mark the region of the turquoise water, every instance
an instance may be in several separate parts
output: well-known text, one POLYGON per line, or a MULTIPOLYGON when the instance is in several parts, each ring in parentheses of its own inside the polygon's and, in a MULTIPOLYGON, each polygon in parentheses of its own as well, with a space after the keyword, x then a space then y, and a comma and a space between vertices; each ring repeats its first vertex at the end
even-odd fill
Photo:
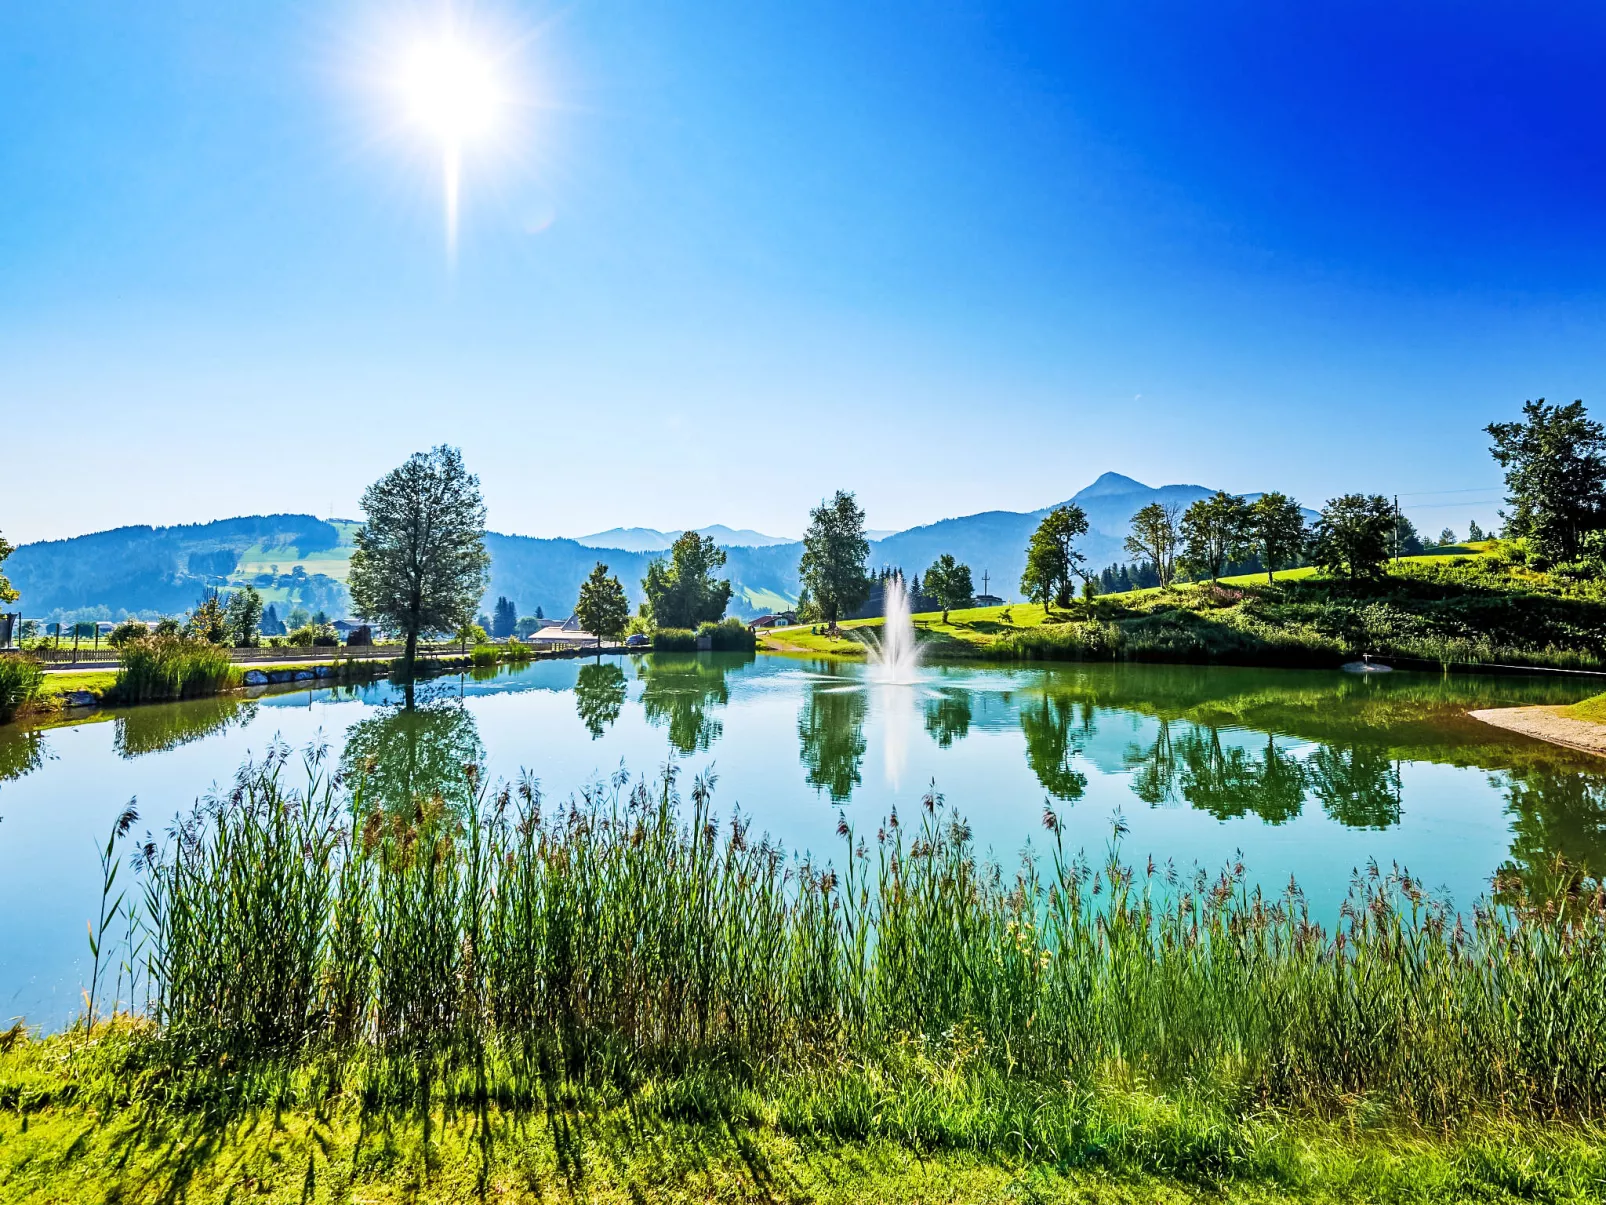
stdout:
POLYGON ((559 798, 612 773, 654 774, 673 761, 687 789, 694 774, 715 775, 717 811, 739 809, 793 851, 836 854, 838 816, 871 833, 890 809, 910 810, 933 785, 968 816, 982 846, 1006 863, 1041 841, 1044 806, 1061 813, 1070 843, 1102 856, 1120 816, 1126 857, 1214 869, 1240 857, 1259 882, 1279 888, 1295 876, 1321 918, 1331 920, 1356 869, 1398 862, 1466 908, 1502 867, 1538 884, 1558 856, 1595 874, 1606 868, 1606 762, 1500 732, 1464 717, 1468 707, 1577 700, 1598 687, 1592 680, 1289 671, 1130 665, 927 668, 919 686, 873 685, 857 663, 708 654, 540 663, 425 684, 411 714, 388 683, 144 707, 39 731, 0 728, 0 1025, 15 1015, 49 1026, 71 1019, 87 974, 86 922, 98 905, 97 847, 131 798, 141 815, 133 834, 161 840, 173 818, 275 742, 327 748, 327 765, 365 768, 372 793, 390 802, 460 782, 464 764, 481 763, 491 782, 531 775, 559 798))

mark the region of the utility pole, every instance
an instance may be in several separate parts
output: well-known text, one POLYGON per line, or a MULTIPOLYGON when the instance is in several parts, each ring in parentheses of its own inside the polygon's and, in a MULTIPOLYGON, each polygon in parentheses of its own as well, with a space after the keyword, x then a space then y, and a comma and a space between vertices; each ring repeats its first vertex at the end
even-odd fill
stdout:
POLYGON ((1400 558, 1400 513, 1398 499, 1396 494, 1393 499, 1394 503, 1394 516, 1395 520, 1394 529, 1394 559, 1397 563, 1400 558))

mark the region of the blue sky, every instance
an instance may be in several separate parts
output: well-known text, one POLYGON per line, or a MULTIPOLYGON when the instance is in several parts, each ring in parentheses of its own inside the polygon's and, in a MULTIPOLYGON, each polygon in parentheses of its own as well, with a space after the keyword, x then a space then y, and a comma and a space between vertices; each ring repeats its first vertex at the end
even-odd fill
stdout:
POLYGON ((1598 6, 1103 4, 458 4, 457 26, 494 49, 514 98, 493 141, 465 151, 459 248, 447 260, 436 147, 406 123, 390 82, 405 47, 440 22, 431 4, 57 2, 0 9, 0 422, 6 427, 0 529, 13 541, 272 510, 354 515, 362 486, 415 449, 455 442, 482 478, 493 528, 538 535, 721 523, 795 535, 822 494, 853 488, 879 528, 1060 501, 1108 468, 1148 481, 1290 491, 1309 504, 1351 489, 1396 493, 1424 529, 1493 521, 1498 478, 1479 429, 1536 396, 1606 405, 1606 100, 1596 77, 1606 49, 1606 10, 1598 6))

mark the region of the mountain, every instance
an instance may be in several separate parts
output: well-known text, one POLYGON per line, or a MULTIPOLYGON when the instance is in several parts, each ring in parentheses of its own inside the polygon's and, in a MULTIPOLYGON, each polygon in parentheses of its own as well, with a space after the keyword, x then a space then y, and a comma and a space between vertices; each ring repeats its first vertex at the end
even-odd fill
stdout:
MULTIPOLYGON (((283 616, 296 605, 338 616, 350 613, 345 585, 356 522, 301 515, 268 515, 167 528, 129 527, 69 539, 24 545, 6 562, 6 571, 22 595, 21 605, 30 618, 117 618, 124 614, 177 614, 190 609, 205 590, 253 583, 283 616)), ((585 575, 601 560, 623 582, 633 607, 641 601, 641 582, 649 561, 669 546, 677 534, 645 528, 618 528, 576 540, 487 533, 492 563, 484 609, 505 594, 525 616, 539 606, 548 617, 568 616, 585 575)), ((948 519, 896 533, 872 533, 870 565, 922 573, 943 552, 971 565, 976 586, 1006 598, 1018 597, 1026 545, 1035 526, 1053 507, 1027 512, 991 511, 948 519)), ((733 583, 732 613, 744 619, 788 605, 798 598, 801 545, 749 530, 714 526, 702 529, 727 551, 726 573, 733 583)), ((1129 560, 1122 547, 1133 513, 1151 501, 1185 506, 1214 492, 1203 485, 1179 484, 1151 487, 1122 474, 1106 473, 1069 499, 1086 511, 1091 531, 1079 542, 1090 569, 1129 560)))
MULTIPOLYGON (((638 527, 622 527, 575 538, 575 542, 587 547, 614 549, 636 552, 666 551, 682 533, 638 527)), ((695 529, 699 535, 712 537, 721 547, 766 547, 790 544, 796 541, 771 536, 749 529, 733 529, 723 525, 716 525, 695 529)))

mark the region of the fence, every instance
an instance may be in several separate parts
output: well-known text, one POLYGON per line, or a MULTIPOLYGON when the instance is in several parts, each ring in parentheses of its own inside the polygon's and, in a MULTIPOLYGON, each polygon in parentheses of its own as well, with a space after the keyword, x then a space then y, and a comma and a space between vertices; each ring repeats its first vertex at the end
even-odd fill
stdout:
MULTIPOLYGON (((228 650, 233 661, 240 664, 352 659, 395 659, 402 655, 404 646, 396 644, 360 646, 297 646, 242 648, 228 650)), ((59 647, 33 648, 28 650, 30 655, 46 665, 75 665, 87 668, 116 666, 119 660, 117 651, 102 640, 97 648, 91 641, 81 641, 76 649, 67 641, 59 647)), ((419 643, 418 656, 457 654, 463 650, 459 643, 419 643)))

